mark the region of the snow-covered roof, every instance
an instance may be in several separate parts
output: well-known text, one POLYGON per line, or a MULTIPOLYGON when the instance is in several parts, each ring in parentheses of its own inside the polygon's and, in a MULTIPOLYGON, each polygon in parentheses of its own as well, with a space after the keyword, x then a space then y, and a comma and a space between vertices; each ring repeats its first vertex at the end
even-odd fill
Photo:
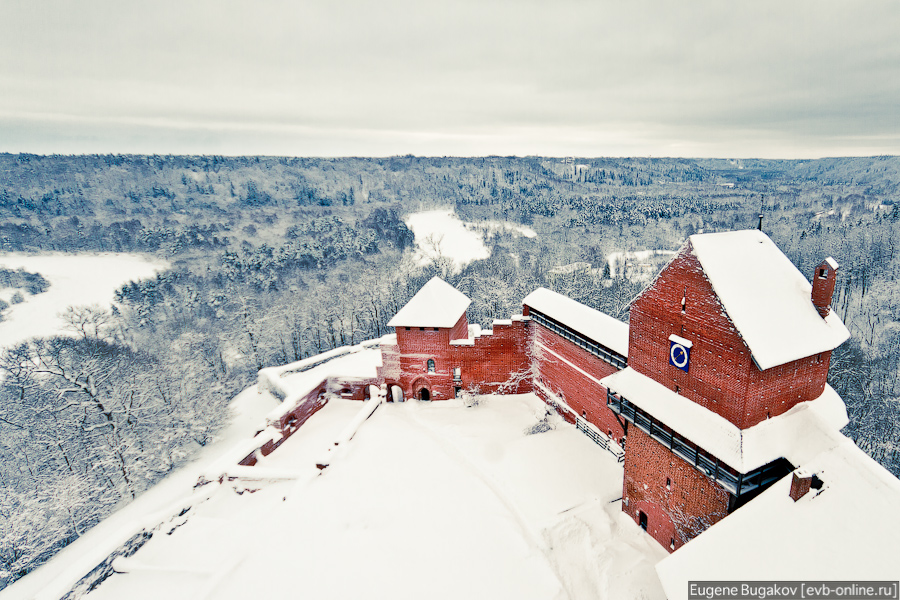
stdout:
POLYGON ((522 302, 528 306, 618 353, 627 357, 628 351, 628 325, 608 315, 546 288, 540 288, 530 293, 522 302))
POLYGON ((759 368, 763 370, 835 348, 849 338, 849 331, 833 311, 824 319, 819 315, 811 299, 811 285, 767 235, 756 229, 721 233, 693 235, 689 237, 693 251, 729 317, 747 344, 759 368))
POLYGON ((833 270, 837 270, 839 267, 838 263, 836 261, 833 257, 830 256, 826 258, 824 262, 826 262, 833 270))
POLYGON ((829 385, 818 399, 799 404, 784 414, 766 420, 743 431, 723 417, 698 404, 629 367, 601 380, 602 384, 738 471, 745 473, 783 457, 795 465, 800 465, 822 451, 832 448, 846 439, 838 432, 848 422, 845 404, 829 385))
POLYGON ((468 297, 438 277, 434 277, 426 283, 400 311, 388 322, 388 326, 427 327, 437 327, 446 328, 453 327, 465 312, 471 301, 468 297))
POLYGON ((824 483, 821 490, 812 489, 795 503, 790 497, 791 475, 785 477, 759 496, 659 563, 656 568, 669 600, 687 600, 689 581, 767 580, 798 581, 866 580, 881 581, 897 579, 900 548, 900 481, 855 446, 851 440, 844 438, 840 444, 803 464, 805 470, 818 476, 824 483))

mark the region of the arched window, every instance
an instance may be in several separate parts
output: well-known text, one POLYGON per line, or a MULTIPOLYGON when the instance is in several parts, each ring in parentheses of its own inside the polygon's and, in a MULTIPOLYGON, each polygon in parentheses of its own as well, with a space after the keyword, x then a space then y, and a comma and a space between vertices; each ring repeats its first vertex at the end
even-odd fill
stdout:
POLYGON ((432 359, 428 359, 427 364, 427 370, 430 374, 435 372, 435 361, 432 359))

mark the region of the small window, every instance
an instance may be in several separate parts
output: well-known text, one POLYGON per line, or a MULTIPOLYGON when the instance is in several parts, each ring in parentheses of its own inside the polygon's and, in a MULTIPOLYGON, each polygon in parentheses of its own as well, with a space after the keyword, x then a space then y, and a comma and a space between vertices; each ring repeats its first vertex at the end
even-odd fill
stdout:
POLYGON ((671 538, 670 545, 670 549, 674 550, 675 548, 675 542, 674 538, 671 538))
POLYGON ((409 331, 412 329, 409 327, 405 327, 406 332, 407 331, 409 331))
POLYGON ((674 388, 675 393, 679 393, 680 391, 680 387, 677 385, 675 385, 675 390, 674 388))
POLYGON ((583 410, 582 412, 582 416, 583 418, 587 418, 587 415, 586 410, 583 410))
POLYGON ((461 378, 461 368, 459 367, 455 367, 453 371, 453 376, 455 380, 460 380, 461 378))
POLYGON ((430 374, 435 372, 435 361, 432 359, 428 359, 427 364, 427 370, 430 374))
POLYGON ((643 530, 647 531, 648 527, 648 519, 647 514, 642 511, 639 511, 639 525, 643 530))
POLYGON ((666 479, 666 488, 667 490, 671 490, 671 480, 668 476, 666 479))
POLYGON ((425 331, 425 327, 420 327, 420 329, 419 327, 420 331, 425 331))
POLYGON ((818 275, 820 279, 827 279, 828 272, 826 268, 823 268, 819 269, 819 275, 818 275))

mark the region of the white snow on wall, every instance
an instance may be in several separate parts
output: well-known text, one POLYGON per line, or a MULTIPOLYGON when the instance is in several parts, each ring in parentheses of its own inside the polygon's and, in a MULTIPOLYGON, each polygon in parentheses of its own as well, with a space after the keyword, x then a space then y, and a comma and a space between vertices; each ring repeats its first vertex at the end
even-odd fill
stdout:
POLYGON ((811 284, 767 236, 756 229, 721 233, 693 235, 689 238, 693 251, 729 317, 747 344, 759 368, 763 370, 833 349, 849 338, 849 332, 833 310, 824 320, 818 313, 811 299, 811 284))
POLYGON ((717 524, 658 564, 657 569, 669 600, 687 600, 689 581, 722 581, 737 580, 828 581, 843 580, 896 581, 900 575, 900 511, 900 481, 864 453, 846 438, 842 443, 803 464, 804 470, 817 475, 824 483, 821 490, 812 489, 795 503, 790 497, 791 475, 786 476, 758 497, 717 524))
POLYGON ((465 312, 471 301, 468 297, 438 277, 432 277, 388 323, 388 326, 432 327, 451 328, 465 312))
POLYGON ((22 268, 27 271, 39 273, 51 284, 47 291, 33 296, 27 293, 23 294, 25 301, 6 310, 4 321, 0 322, 0 347, 12 345, 30 338, 64 334, 64 322, 57 316, 68 307, 97 304, 107 309, 113 301, 115 291, 125 283, 154 277, 157 272, 167 269, 169 264, 157 259, 151 260, 142 255, 114 253, 94 254, 49 254, 35 255, 12 253, 0 255, 0 266, 11 269, 22 268))
POLYGON ((839 430, 848 423, 845 404, 829 385, 818 399, 799 404, 783 414, 742 430, 724 418, 628 367, 601 380, 604 385, 738 471, 745 473, 783 457, 795 465, 801 464, 823 451, 833 448, 846 440, 839 430))
POLYGON ((628 325, 621 321, 560 294, 546 288, 539 288, 531 293, 523 300, 523 304, 533 308, 589 338, 626 357, 628 352, 628 325))
POLYGON ((266 416, 267 423, 273 425, 298 406, 300 400, 328 378, 342 378, 363 380, 377 378, 377 368, 382 365, 382 354, 378 346, 380 339, 366 341, 353 347, 343 347, 284 366, 264 369, 258 373, 259 388, 271 392, 275 388, 280 393, 272 395, 283 399, 282 403, 270 411, 266 416), (309 368, 304 367, 310 365, 316 365, 309 368))

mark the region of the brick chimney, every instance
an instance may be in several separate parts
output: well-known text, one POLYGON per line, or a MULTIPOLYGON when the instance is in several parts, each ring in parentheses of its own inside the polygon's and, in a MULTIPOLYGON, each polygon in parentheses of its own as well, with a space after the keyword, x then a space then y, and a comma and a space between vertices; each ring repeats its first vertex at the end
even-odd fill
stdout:
POLYGON ((792 474, 791 486, 789 495, 795 502, 805 495, 810 491, 812 482, 813 476, 802 468, 797 468, 792 474))
POLYGON ((830 305, 834 291, 836 282, 836 273, 839 265, 831 256, 824 260, 816 267, 813 275, 811 299, 821 317, 824 318, 830 313, 830 305))

